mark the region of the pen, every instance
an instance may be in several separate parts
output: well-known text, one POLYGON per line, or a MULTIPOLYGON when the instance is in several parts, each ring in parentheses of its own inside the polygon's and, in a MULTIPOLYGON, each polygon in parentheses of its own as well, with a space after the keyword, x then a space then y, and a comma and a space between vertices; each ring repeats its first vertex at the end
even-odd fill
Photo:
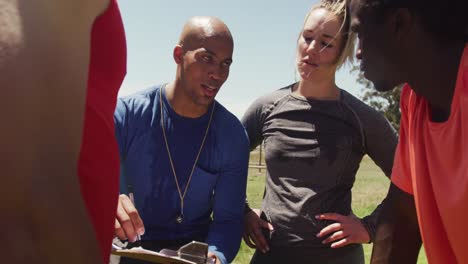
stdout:
MULTIPOLYGON (((131 192, 129 192, 129 197, 131 201, 133 204, 134 206, 135 204, 135 203, 133 191, 131 192)), ((135 230, 137 235, 135 243, 137 241, 141 241, 141 237, 138 232, 139 231, 135 230)), ((140 243, 141 245, 141 242, 140 243)))

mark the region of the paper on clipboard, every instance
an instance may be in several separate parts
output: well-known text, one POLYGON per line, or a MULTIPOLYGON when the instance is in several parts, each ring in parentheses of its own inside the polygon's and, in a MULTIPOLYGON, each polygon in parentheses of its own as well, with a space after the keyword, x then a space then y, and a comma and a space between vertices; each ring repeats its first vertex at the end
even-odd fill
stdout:
POLYGON ((177 250, 163 249, 159 252, 149 250, 139 247, 128 249, 124 249, 117 245, 113 243, 112 246, 112 254, 145 261, 154 263, 167 264, 215 264, 215 258, 207 258, 208 248, 208 244, 201 242, 193 241, 184 245, 177 250))
POLYGON ((125 249, 121 249, 113 250, 111 253, 115 255, 146 261, 153 263, 168 264, 195 264, 197 263, 187 260, 183 259, 177 256, 171 256, 137 247, 138 248, 125 249))

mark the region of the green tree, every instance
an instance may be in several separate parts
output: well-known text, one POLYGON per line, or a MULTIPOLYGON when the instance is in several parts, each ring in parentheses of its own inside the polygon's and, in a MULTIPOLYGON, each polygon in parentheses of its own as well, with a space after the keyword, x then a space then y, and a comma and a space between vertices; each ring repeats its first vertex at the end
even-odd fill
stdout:
POLYGON ((374 89, 372 82, 366 79, 361 71, 359 71, 359 66, 354 66, 351 70, 353 72, 358 72, 357 82, 364 86, 362 92, 361 99, 366 103, 384 115, 394 127, 398 132, 399 128, 400 118, 401 117, 400 108, 400 96, 402 85, 399 86, 389 91, 385 92, 380 92, 374 89))

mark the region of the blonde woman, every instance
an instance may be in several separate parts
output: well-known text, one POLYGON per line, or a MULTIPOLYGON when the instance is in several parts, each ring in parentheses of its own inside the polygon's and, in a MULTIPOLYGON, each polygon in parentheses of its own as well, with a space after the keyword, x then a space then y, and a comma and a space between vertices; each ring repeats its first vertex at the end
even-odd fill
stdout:
POLYGON ((354 38, 349 32, 350 20, 344 1, 322 1, 308 12, 297 45, 297 70, 301 79, 297 82, 257 99, 249 108, 242 121, 249 135, 251 149, 255 148, 264 140, 265 146, 267 173, 265 196, 260 210, 250 208, 246 205, 244 239, 248 245, 257 249, 250 263, 365 263, 361 243, 371 242, 375 232, 375 224, 379 209, 361 220, 353 214, 351 206, 351 191, 359 165, 364 155, 369 155, 386 175, 390 176, 397 139, 395 131, 383 116, 335 84, 335 74, 338 68, 353 58, 354 38))

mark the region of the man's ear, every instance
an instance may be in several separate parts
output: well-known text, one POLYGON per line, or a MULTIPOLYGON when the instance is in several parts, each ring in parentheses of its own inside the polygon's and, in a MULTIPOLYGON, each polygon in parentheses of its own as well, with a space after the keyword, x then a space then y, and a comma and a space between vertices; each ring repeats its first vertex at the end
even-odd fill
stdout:
POLYGON ((412 13, 406 8, 396 8, 394 12, 390 15, 389 20, 389 26, 391 27, 391 31, 398 40, 406 39, 405 38, 405 37, 412 33, 414 24, 414 17, 412 13))
POLYGON ((178 64, 182 63, 183 59, 183 55, 184 55, 183 49, 181 45, 176 45, 174 48, 173 53, 173 57, 176 64, 178 64))

